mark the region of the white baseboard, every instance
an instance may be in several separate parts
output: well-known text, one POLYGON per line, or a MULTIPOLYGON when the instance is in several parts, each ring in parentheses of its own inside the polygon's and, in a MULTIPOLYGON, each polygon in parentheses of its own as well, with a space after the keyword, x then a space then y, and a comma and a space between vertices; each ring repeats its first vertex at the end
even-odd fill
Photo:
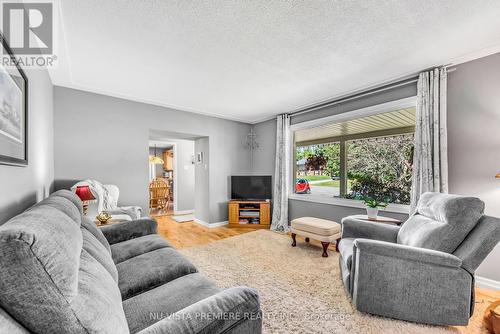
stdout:
POLYGON ((203 226, 208 227, 209 227, 210 224, 206 222, 196 218, 194 220, 195 224, 196 223, 203 226))
POLYGON ((475 279, 476 285, 482 288, 496 290, 500 290, 500 281, 497 281, 483 277, 479 276, 475 276, 475 279))
POLYGON ((223 222, 219 222, 208 224, 210 225, 209 228, 221 227, 222 226, 228 225, 228 221, 221 221, 223 222))
POLYGON ((175 211, 174 209, 174 215, 183 215, 194 214, 194 209, 190 209, 192 210, 187 210, 175 211))
POLYGON ((228 224, 228 221, 219 222, 215 223, 209 223, 195 218, 194 222, 206 227, 210 228, 214 228, 223 226, 228 224))

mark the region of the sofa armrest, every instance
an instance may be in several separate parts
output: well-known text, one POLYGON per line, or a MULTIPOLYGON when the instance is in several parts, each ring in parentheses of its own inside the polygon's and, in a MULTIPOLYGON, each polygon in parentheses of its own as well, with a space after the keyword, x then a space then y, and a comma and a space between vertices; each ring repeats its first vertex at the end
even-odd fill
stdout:
POLYGON ((113 244, 135 238, 151 234, 157 233, 157 222, 149 218, 143 218, 137 220, 127 221, 112 225, 102 227, 101 230, 107 240, 109 244, 113 244))
POLYGON ((123 214, 127 215, 133 220, 141 219, 142 213, 142 208, 137 206, 129 206, 125 207, 119 207, 113 210, 107 210, 105 211, 111 215, 123 215, 123 214))
POLYGON ((262 330, 262 317, 260 307, 259 297, 256 290, 246 287, 236 287, 225 290, 189 306, 150 326, 142 330, 137 334, 168 334, 172 333, 193 334, 241 333, 256 334, 260 334, 262 330))
POLYGON ((351 217, 347 217, 342 220, 342 238, 362 238, 378 240, 390 242, 396 243, 397 237, 400 227, 398 226, 382 223, 373 222, 357 219, 351 217))
POLYGON ((362 239, 354 239, 354 245, 357 251, 389 257, 424 263, 457 268, 461 266, 462 260, 452 254, 428 249, 409 246, 376 240, 362 239))

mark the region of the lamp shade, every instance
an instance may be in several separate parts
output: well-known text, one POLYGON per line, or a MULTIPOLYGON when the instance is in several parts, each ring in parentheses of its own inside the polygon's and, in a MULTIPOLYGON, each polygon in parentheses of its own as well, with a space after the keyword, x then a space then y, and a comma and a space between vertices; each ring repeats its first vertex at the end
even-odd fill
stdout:
POLYGON ((164 160, 161 158, 157 156, 156 148, 156 144, 154 147, 154 155, 150 155, 149 158, 149 163, 152 164, 164 164, 164 160))
POLYGON ((75 193, 82 201, 87 201, 94 200, 95 198, 92 193, 89 187, 90 186, 77 186, 75 193))
POLYGON ((164 162, 164 160, 157 156, 150 156, 149 159, 149 163, 154 164, 163 164, 164 162))
POLYGON ((499 173, 494 177, 500 179, 500 173, 499 173))

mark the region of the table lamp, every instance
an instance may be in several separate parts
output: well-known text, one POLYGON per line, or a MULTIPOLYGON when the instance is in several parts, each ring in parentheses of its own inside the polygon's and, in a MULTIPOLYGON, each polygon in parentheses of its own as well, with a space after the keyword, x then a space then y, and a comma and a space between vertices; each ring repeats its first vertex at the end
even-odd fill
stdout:
POLYGON ((91 201, 95 200, 95 198, 90 189, 88 185, 84 186, 77 186, 75 193, 81 199, 83 206, 83 215, 86 215, 88 207, 88 205, 91 201))
POLYGON ((495 178, 500 179, 500 173, 498 173, 495 177, 495 178))

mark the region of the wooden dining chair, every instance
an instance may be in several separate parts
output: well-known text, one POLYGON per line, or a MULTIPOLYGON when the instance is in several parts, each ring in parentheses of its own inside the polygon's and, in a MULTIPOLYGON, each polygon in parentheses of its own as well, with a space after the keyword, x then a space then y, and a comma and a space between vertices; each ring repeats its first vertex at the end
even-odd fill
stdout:
POLYGON ((150 209, 161 209, 165 207, 168 203, 167 199, 168 197, 168 184, 164 180, 160 179, 155 179, 150 182, 149 188, 150 194, 150 209))

